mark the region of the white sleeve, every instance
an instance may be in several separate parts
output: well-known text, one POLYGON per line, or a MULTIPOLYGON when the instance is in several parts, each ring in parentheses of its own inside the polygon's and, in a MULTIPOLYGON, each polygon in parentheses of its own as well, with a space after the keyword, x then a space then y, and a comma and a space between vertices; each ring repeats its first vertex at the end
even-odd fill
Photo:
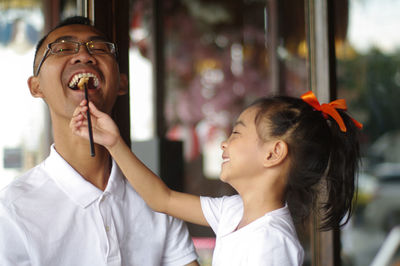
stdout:
POLYGON ((193 261, 197 260, 198 256, 197 255, 192 241, 188 232, 186 224, 182 221, 178 219, 168 216, 169 227, 168 228, 168 234, 167 238, 165 242, 165 246, 162 265, 165 266, 180 266, 185 265, 193 261))
POLYGON ((13 217, 9 210, 0 201, 0 265, 5 266, 12 266, 16 265, 21 266, 27 266, 31 265, 26 247, 26 238, 24 233, 18 225, 16 221, 13 217))
POLYGON ((222 211, 223 201, 225 197, 218 198, 206 197, 201 196, 200 198, 202 210, 205 218, 210 226, 214 232, 215 233, 219 232, 218 231, 218 226, 219 224, 222 211))

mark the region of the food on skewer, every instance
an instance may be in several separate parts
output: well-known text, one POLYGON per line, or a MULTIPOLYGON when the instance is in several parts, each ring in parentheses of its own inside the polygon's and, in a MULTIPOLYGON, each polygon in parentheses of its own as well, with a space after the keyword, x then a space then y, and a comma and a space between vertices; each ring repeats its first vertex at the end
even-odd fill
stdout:
POLYGON ((84 90, 85 89, 85 85, 89 82, 89 77, 84 77, 80 78, 80 79, 78 83, 78 85, 77 85, 80 90, 84 90))

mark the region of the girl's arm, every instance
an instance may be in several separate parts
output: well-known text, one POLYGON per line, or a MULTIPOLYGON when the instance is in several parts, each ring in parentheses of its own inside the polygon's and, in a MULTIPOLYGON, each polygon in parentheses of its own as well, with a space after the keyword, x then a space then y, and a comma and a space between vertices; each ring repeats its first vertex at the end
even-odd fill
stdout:
MULTIPOLYGON (((117 126, 107 114, 100 112, 90 101, 89 106, 91 114, 94 141, 106 147, 130 183, 152 209, 157 212, 162 212, 180 219, 200 225, 209 226, 202 212, 199 196, 174 191, 168 188, 163 181, 142 163, 130 149, 126 144, 120 135, 117 126)), ((70 126, 74 134, 83 137, 88 138, 87 120, 85 114, 87 109, 85 99, 76 109, 73 117, 71 120, 70 126)))
POLYGON ((130 183, 146 202, 154 211, 165 213, 189 222, 202 225, 208 225, 205 219, 201 208, 199 196, 174 191, 168 188, 163 181, 144 165, 135 155, 125 143, 121 137, 119 136, 118 140, 114 146, 109 148, 110 153, 119 166, 130 183))

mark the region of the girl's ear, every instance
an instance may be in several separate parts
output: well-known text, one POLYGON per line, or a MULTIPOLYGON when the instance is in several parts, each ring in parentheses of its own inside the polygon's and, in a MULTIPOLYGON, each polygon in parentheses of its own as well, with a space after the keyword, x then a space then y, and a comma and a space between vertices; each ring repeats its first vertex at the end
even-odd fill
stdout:
POLYGON ((264 159, 264 167, 271 167, 276 166, 283 162, 286 158, 288 155, 288 147, 287 143, 281 140, 277 140, 267 144, 268 146, 266 155, 264 159))
POLYGON ((129 87, 128 76, 126 74, 122 73, 120 75, 120 85, 118 95, 123 95, 127 94, 129 87))
POLYGON ((40 87, 40 83, 38 77, 34 76, 29 77, 29 78, 27 82, 32 96, 38 98, 44 98, 43 92, 41 91, 40 87))

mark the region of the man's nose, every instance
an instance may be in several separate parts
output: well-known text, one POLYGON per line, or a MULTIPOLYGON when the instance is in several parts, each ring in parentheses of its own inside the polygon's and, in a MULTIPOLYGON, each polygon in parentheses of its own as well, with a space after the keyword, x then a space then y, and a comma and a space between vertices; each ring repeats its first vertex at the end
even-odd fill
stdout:
POLYGON ((92 64, 96 64, 97 62, 95 58, 89 51, 86 45, 87 44, 81 44, 78 49, 79 49, 77 53, 73 56, 72 61, 72 63, 79 63, 92 64))

